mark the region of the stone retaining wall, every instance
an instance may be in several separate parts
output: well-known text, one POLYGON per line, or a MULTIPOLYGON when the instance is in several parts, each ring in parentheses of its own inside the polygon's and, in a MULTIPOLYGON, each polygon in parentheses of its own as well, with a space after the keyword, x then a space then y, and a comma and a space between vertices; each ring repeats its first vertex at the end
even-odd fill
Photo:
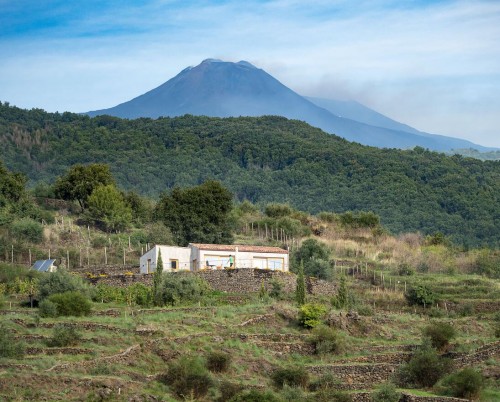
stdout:
MULTIPOLYGON (((263 283, 267 290, 271 291, 271 280, 279 280, 283 285, 283 291, 289 293, 294 293, 296 285, 296 275, 292 273, 257 269, 243 269, 211 270, 205 270, 194 273, 204 279, 216 290, 231 293, 258 293, 263 283)), ((143 283, 148 285, 152 285, 152 275, 144 274, 110 274, 106 271, 88 280, 94 284, 103 283, 114 286, 128 286, 137 282, 143 283)), ((306 288, 309 294, 333 296, 336 291, 336 287, 333 283, 313 278, 306 278, 306 288)))
POLYGON ((307 370, 316 375, 320 375, 328 373, 333 375, 340 380, 340 384, 336 388, 344 390, 370 388, 377 384, 380 384, 387 381, 392 377, 396 370, 397 365, 387 364, 371 364, 367 365, 333 365, 309 366, 307 370))
POLYGON ((483 346, 477 349, 472 353, 461 356, 454 359, 454 364, 456 368, 462 368, 467 366, 471 366, 476 364, 481 363, 491 358, 496 358, 500 357, 500 341, 498 341, 493 343, 483 346))

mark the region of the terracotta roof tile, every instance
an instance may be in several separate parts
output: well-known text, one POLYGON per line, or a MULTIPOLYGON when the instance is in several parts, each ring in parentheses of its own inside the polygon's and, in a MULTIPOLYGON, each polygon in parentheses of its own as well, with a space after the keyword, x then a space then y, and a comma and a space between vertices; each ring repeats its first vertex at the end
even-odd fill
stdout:
POLYGON ((250 252, 267 253, 271 253, 288 254, 288 251, 278 247, 264 246, 238 245, 229 245, 213 244, 209 244, 191 243, 191 245, 203 250, 220 251, 230 251, 235 252, 237 247, 239 252, 250 252))

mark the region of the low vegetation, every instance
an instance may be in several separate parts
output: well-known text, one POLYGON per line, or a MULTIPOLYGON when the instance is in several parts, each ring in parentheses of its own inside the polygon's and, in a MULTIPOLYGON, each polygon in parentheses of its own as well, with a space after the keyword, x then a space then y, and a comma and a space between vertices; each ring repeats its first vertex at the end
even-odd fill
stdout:
MULTIPOLYGON (((197 275, 158 273, 146 281, 137 274, 137 259, 153 243, 176 244, 193 238, 181 226, 173 227, 164 209, 173 202, 167 193, 159 205, 136 194, 119 190, 107 166, 94 166, 102 180, 93 188, 67 198, 64 205, 56 207, 35 203, 22 176, 3 170, 3 198, 0 210, 0 399, 10 400, 225 401, 356 401, 361 392, 376 401, 396 401, 401 394, 452 395, 486 401, 499 399, 497 342, 500 335, 498 268, 499 256, 497 249, 465 247, 443 233, 390 235, 378 216, 369 212, 322 212, 315 216, 281 203, 255 204, 248 201, 233 204, 219 216, 225 218, 220 227, 238 243, 290 247, 292 277, 259 279, 260 291, 249 294, 216 291, 197 275), (120 227, 107 218, 95 219, 98 204, 112 212, 117 198, 131 212, 126 225, 120 227), (48 258, 48 252, 60 265, 56 273, 40 273, 27 269, 30 260, 48 258), (319 280, 335 283, 337 291, 327 294, 310 294, 311 284, 319 280), (93 190, 113 185, 113 203, 102 202, 93 190)), ((79 167, 60 177, 58 191, 70 191, 69 174, 86 176, 89 168, 79 167)), ((187 194, 209 200, 198 191, 226 194, 218 184, 212 183, 187 194)), ((35 190, 54 196, 55 187, 46 185, 35 190)), ((187 206, 185 219, 196 219, 187 206)))

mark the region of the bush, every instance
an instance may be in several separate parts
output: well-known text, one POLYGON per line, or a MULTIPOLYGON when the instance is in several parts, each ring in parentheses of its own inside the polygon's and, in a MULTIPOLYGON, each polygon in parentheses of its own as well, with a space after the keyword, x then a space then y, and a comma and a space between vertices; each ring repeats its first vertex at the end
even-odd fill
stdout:
POLYGON ((320 377, 310 384, 310 387, 309 387, 311 391, 317 391, 327 389, 331 389, 338 386, 341 382, 330 373, 325 373, 320 377))
POLYGON ((303 389, 299 387, 291 387, 287 385, 285 385, 280 393, 281 401, 286 402, 293 402, 302 401, 306 400, 303 389))
POLYGON ((169 362, 168 366, 168 370, 166 374, 160 376, 159 380, 170 387, 178 396, 186 398, 191 396, 195 398, 200 398, 206 395, 208 391, 213 385, 213 381, 201 358, 197 357, 189 357, 183 356, 176 360, 169 362))
POLYGON ((425 285, 416 285, 410 288, 409 288, 407 292, 405 293, 405 297, 410 305, 418 305, 426 307, 428 306, 431 307, 437 301, 437 297, 432 290, 432 289, 425 285))
POLYGON ((277 300, 281 300, 284 296, 283 291, 284 286, 283 282, 277 279, 273 278, 270 282, 271 289, 269 292, 269 296, 277 300))
POLYGON ((47 318, 54 318, 58 316, 57 305, 53 302, 48 299, 46 299, 39 303, 39 309, 38 313, 40 317, 47 318))
POLYGON ((0 324, 0 357, 3 358, 21 359, 24 355, 25 351, 25 347, 24 343, 16 341, 10 332, 4 325, 0 324))
POLYGON ((299 387, 306 388, 309 381, 309 376, 307 371, 302 367, 298 366, 296 367, 289 367, 279 368, 273 371, 271 377, 276 387, 282 388, 286 385, 293 387, 299 387))
POLYGON ((204 279, 189 273, 170 273, 163 275, 160 291, 160 299, 163 304, 169 304, 173 306, 182 302, 198 302, 205 296, 209 294, 211 287, 204 279))
POLYGON ((335 329, 322 325, 313 329, 312 335, 310 341, 314 345, 316 354, 338 354, 345 350, 345 340, 344 335, 340 333, 335 329))
POLYGON ((238 394, 229 401, 231 402, 281 402, 280 398, 271 391, 262 391, 253 389, 251 390, 246 390, 238 394))
POLYGON ((230 381, 226 379, 222 379, 217 385, 217 387, 219 394, 216 400, 219 402, 226 402, 231 400, 244 390, 242 383, 235 383, 230 381))
POLYGON ((326 307, 324 305, 315 303, 308 303, 301 306, 299 310, 299 323, 303 326, 307 328, 313 328, 321 324, 321 321, 327 311, 326 307))
POLYGON ((423 333, 424 336, 430 339, 432 347, 436 348, 438 350, 442 350, 448 346, 450 340, 456 336, 456 332, 454 328, 450 324, 446 323, 438 322, 434 322, 424 328, 423 333))
POLYGON ((379 386, 376 391, 373 392, 370 399, 374 402, 398 402, 400 399, 402 393, 398 392, 395 385, 391 383, 386 383, 379 386))
POLYGON ((213 351, 208 354, 206 362, 206 366, 209 371, 217 373, 224 372, 228 370, 231 363, 231 356, 227 353, 220 351, 213 351))
POLYGON ((399 265, 398 270, 398 275, 403 276, 411 276, 415 274, 415 270, 414 269, 410 264, 406 263, 403 263, 399 265))
POLYGON ((59 324, 55 326, 54 325, 52 338, 48 339, 46 343, 48 347, 61 347, 76 346, 80 341, 82 337, 80 333, 78 333, 74 327, 62 324, 59 324))
POLYGON ((12 237, 19 240, 37 244, 41 243, 43 240, 43 226, 38 222, 32 219, 28 218, 22 218, 11 223, 10 228, 10 233, 12 237))
POLYGON ((317 402, 352 402, 352 398, 351 395, 345 392, 331 389, 322 389, 316 392, 314 400, 317 402))
POLYGON ((92 305, 90 300, 86 296, 79 292, 73 291, 63 293, 51 295, 48 300, 53 303, 57 306, 57 312, 58 316, 86 316, 91 313, 92 305))
POLYGON ((47 273, 41 276, 39 282, 39 298, 42 300, 52 295, 72 291, 74 291, 90 295, 91 291, 89 285, 84 282, 83 279, 75 275, 71 274, 67 271, 61 268, 60 268, 55 272, 51 273, 47 273))
POLYGON ((458 372, 449 375, 442 380, 441 384, 445 389, 445 394, 452 396, 461 398, 474 399, 478 397, 484 385, 484 379, 481 373, 471 368, 466 368, 458 372))
POLYGON ((430 343, 426 342, 412 357, 409 362, 402 366, 399 373, 399 378, 402 384, 405 385, 423 387, 432 387, 441 377, 449 372, 451 367, 451 362, 449 359, 443 358, 438 354, 436 350, 431 347, 430 343))

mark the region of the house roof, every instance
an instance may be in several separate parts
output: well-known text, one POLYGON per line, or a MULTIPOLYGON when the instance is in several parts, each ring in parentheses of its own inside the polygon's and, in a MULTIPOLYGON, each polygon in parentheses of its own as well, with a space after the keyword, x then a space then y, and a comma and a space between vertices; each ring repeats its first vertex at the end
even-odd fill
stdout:
POLYGON ((32 268, 32 269, 36 270, 40 272, 47 272, 52 265, 54 264, 55 260, 56 259, 49 259, 45 260, 37 260, 34 264, 32 268))
POLYGON ((288 251, 278 247, 264 246, 238 245, 229 245, 213 244, 209 244, 191 243, 191 245, 198 248, 198 249, 214 251, 229 251, 236 252, 237 247, 239 252, 246 252, 269 253, 288 254, 288 251))

